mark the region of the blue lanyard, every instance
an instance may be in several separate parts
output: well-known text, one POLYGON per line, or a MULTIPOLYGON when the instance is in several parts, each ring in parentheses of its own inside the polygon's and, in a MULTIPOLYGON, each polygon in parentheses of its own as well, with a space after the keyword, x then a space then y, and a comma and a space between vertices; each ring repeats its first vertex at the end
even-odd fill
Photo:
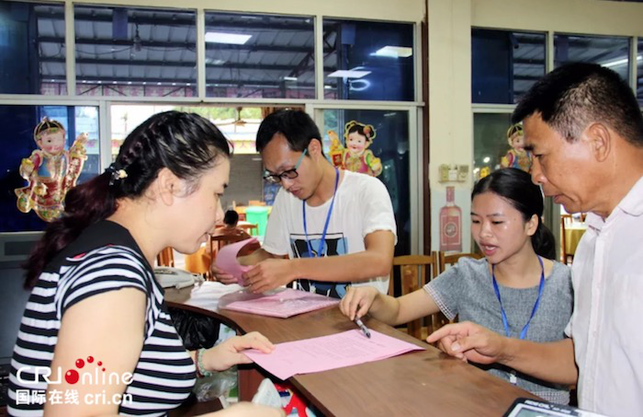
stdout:
MULTIPOLYGON (((538 309, 544 286, 545 281, 544 272, 544 267, 543 262, 540 256, 538 256, 539 263, 540 263, 542 272, 541 273, 538 296, 535 303, 533 308, 529 319, 522 329, 519 339, 524 339, 527 333, 530 323, 538 309)), ((506 336, 510 338, 510 331, 507 316, 503 306, 499 289, 495 276, 494 269, 495 271, 495 264, 492 267, 492 277, 495 293, 499 302, 501 310, 502 318, 506 336)))
POLYGON ((333 195, 329 209, 327 214, 325 223, 321 239, 318 250, 316 254, 312 251, 312 247, 309 240, 307 231, 306 208, 306 201, 302 201, 303 213, 303 223, 306 242, 308 249, 310 257, 321 257, 330 220, 332 211, 333 209, 335 196, 338 188, 339 176, 339 172, 337 168, 335 168, 336 173, 335 186, 333 195))

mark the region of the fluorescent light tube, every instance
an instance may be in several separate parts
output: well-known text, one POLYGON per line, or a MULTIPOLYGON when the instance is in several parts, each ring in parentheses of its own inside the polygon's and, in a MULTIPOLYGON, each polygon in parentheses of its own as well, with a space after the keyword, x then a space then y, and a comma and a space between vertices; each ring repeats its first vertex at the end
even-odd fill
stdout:
POLYGON ((397 58, 404 58, 412 56, 413 52, 412 48, 408 47, 390 46, 385 46, 374 53, 373 55, 377 56, 381 56, 397 58))
POLYGON ((371 71, 353 70, 338 70, 328 75, 328 77, 345 78, 360 78, 365 76, 371 73, 371 71))
MULTIPOLYGON (((607 63, 600 64, 604 67, 610 68, 615 67, 626 64, 629 62, 629 58, 621 58, 623 59, 618 59, 606 62, 607 63)), ((642 60, 643 56, 637 56, 636 61, 637 59, 637 62, 642 60)))
POLYGON ((209 43, 216 43, 231 44, 242 45, 246 43, 252 36, 252 35, 239 34, 218 32, 207 32, 205 35, 205 41, 209 43))

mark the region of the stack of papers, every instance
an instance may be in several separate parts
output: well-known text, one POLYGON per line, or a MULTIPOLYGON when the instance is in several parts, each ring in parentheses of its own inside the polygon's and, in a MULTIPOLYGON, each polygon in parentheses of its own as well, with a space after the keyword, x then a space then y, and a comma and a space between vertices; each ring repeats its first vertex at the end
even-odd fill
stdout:
POLYGON ((273 352, 266 354, 256 350, 249 350, 244 352, 247 356, 264 369, 282 380, 298 374, 312 373, 381 360, 415 350, 423 350, 422 347, 371 330, 371 338, 366 338, 361 331, 355 329, 343 333, 291 342, 276 344, 273 352))
POLYGON ((340 300, 316 294, 287 288, 269 295, 246 293, 237 293, 222 297, 219 308, 254 314, 281 318, 285 318, 338 304, 340 300))

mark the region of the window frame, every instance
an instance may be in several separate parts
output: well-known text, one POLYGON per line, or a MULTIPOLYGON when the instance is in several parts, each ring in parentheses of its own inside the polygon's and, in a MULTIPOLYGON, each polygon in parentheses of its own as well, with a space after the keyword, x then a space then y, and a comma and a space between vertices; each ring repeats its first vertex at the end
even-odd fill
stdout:
POLYGON ((423 215, 424 189, 422 179, 422 165, 423 139, 423 111, 424 107, 422 81, 422 61, 427 59, 422 47, 422 24, 426 3, 413 4, 405 9, 380 0, 379 6, 366 11, 362 5, 345 5, 339 14, 337 9, 326 4, 305 4, 299 13, 293 13, 290 8, 276 4, 255 4, 251 6, 240 6, 235 2, 223 2, 214 8, 199 1, 188 0, 185 8, 172 7, 169 1, 159 1, 159 5, 151 6, 143 0, 133 0, 127 3, 64 0, 46 3, 64 4, 65 10, 66 79, 67 95, 51 96, 36 94, 0 94, 0 104, 45 105, 98 105, 99 113, 100 157, 102 171, 111 164, 111 106, 115 104, 162 104, 182 106, 223 105, 231 107, 252 106, 304 107, 308 113, 314 116, 317 109, 325 108, 371 110, 405 110, 409 113, 410 178, 411 196, 410 207, 411 237, 410 248, 414 254, 422 251, 426 227, 430 227, 430 220, 423 215), (74 13, 74 5, 92 5, 110 7, 125 7, 166 10, 196 10, 197 60, 197 94, 193 97, 144 97, 76 96, 76 79, 74 13), (262 98, 249 99, 226 97, 210 97, 206 96, 205 31, 205 12, 275 14, 283 16, 313 17, 316 99, 262 98), (323 44, 323 19, 364 20, 391 23, 413 24, 414 75, 413 84, 413 101, 344 100, 324 99, 323 44))

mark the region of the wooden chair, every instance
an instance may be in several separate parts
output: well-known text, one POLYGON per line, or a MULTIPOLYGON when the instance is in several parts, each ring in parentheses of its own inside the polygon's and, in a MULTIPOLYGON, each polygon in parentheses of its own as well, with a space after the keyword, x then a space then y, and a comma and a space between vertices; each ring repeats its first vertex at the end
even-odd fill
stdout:
POLYGON ((439 272, 442 273, 447 269, 447 266, 456 264, 460 258, 467 257, 473 258, 475 259, 479 259, 483 258, 483 255, 478 253, 463 253, 447 254, 441 250, 439 253, 439 272))
POLYGON ((211 257, 214 258, 219 250, 226 245, 234 243, 247 239, 247 237, 242 235, 210 235, 209 244, 211 257))
POLYGON ((240 223, 236 226, 241 229, 242 229, 252 236, 254 236, 258 235, 258 225, 253 223, 240 223))
MULTIPOLYGON (((400 296, 408 294, 419 289, 438 275, 438 262, 437 255, 434 251, 431 255, 414 255, 398 256, 393 259, 393 267, 390 274, 389 285, 389 294, 394 295, 395 282, 399 277, 400 287, 400 296), (398 273, 395 272, 397 267, 398 273)), ((406 328, 407 333, 421 340, 428 334, 434 330, 435 326, 438 322, 436 315, 424 319, 420 318, 411 322, 407 323, 406 328), (426 325, 422 326, 425 319, 426 325)))
POLYGON ((560 233, 561 237, 561 263, 567 264, 569 259, 570 262, 573 261, 573 254, 567 254, 566 247, 567 247, 566 240, 566 225, 572 223, 572 218, 571 214, 561 214, 560 217, 561 225, 561 229, 560 233))
POLYGON ((173 252, 173 248, 169 247, 168 247, 164 249, 157 255, 157 266, 175 267, 173 252))
POLYGON ((209 247, 208 245, 205 245, 200 248, 194 253, 190 254, 186 254, 184 258, 184 269, 189 272, 203 276, 208 281, 210 277, 210 271, 211 257, 209 247))
POLYGON ((570 214, 564 214, 560 215, 561 221, 561 262, 567 264, 572 262, 575 254, 576 247, 582 235, 586 229, 586 227, 582 227, 586 217, 586 213, 580 213, 576 219, 570 214))

